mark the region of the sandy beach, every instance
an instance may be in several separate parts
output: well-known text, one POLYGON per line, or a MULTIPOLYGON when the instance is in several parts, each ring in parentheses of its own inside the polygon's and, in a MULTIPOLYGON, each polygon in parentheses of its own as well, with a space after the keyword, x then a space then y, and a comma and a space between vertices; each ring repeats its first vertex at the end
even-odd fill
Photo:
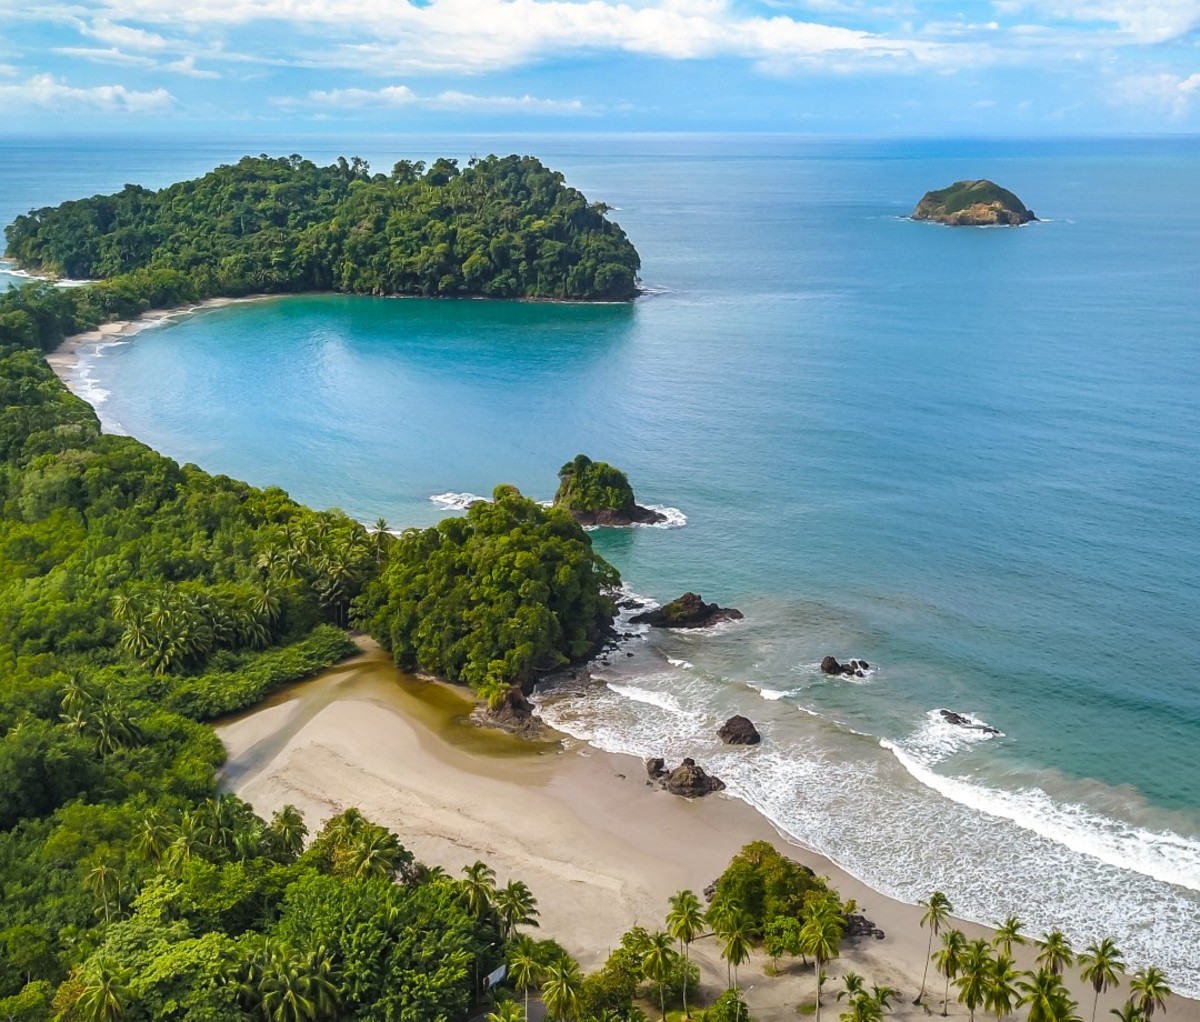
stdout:
POLYGON ((87 349, 128 339, 146 329, 158 326, 181 317, 203 311, 246 302, 261 301, 273 296, 256 295, 239 298, 209 298, 193 304, 164 310, 151 310, 140 316, 129 320, 117 320, 102 324, 97 329, 73 335, 64 339, 54 351, 46 355, 46 361, 67 387, 80 396, 77 386, 80 357, 87 349))
MULTIPOLYGON (((290 802, 303 811, 311 829, 350 805, 395 830, 419 859, 455 872, 479 858, 493 865, 500 881, 524 879, 539 900, 542 934, 555 936, 589 970, 599 967, 622 933, 633 925, 662 928, 669 895, 686 886, 700 893, 745 843, 765 839, 825 876, 887 935, 844 944, 842 958, 830 964, 824 1004, 831 1006, 842 975, 850 969, 899 989, 895 1018, 924 1018, 925 1008, 912 1005, 925 963, 927 932, 919 928, 920 908, 886 898, 811 851, 792 844, 746 803, 719 794, 691 802, 648 788, 641 760, 600 752, 572 740, 531 743, 463 722, 472 705, 465 694, 441 684, 418 681, 398 673, 380 650, 369 650, 314 679, 280 692, 263 706, 217 727, 230 754, 222 782, 265 815, 290 802)), ((763 970, 770 961, 757 956, 740 970, 741 984, 755 1017, 765 1022, 796 1018, 798 1005, 811 1002, 816 988, 812 972, 797 963, 771 978, 763 970)), ((714 938, 700 939, 691 952, 700 965, 705 1000, 723 990, 726 970, 714 938)), ((1200 1003, 1175 996, 1169 1003, 1169 1019, 1199 1022, 1200 1003)), ((1085 1019, 1091 1015, 1092 992, 1072 976, 1071 985, 1085 1019)), ((1126 994, 1112 991, 1100 1000, 1100 1016, 1124 1001, 1126 994)), ((928 1003, 938 1010, 943 982, 931 975, 928 1003)), ((985 927, 959 921, 968 937, 991 935, 985 927)), ((1030 968, 1033 955, 1023 948, 1017 965, 1030 968)), ((967 1017, 951 993, 950 1015, 967 1017)))

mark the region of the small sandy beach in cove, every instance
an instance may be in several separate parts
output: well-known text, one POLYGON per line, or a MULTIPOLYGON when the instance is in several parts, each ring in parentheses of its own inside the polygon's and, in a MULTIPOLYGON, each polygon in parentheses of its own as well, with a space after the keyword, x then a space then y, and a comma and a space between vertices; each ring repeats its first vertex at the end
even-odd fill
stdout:
MULTIPOLYGON (((276 695, 260 708, 217 726, 230 755, 222 782, 266 816, 288 802, 303 810, 311 830, 342 809, 357 805, 369 818, 393 828, 418 858, 454 873, 479 858, 495 867, 499 882, 522 878, 540 901, 541 933, 559 939, 588 971, 599 967, 622 933, 633 925, 662 929, 669 894, 687 886, 700 893, 745 843, 766 839, 829 878, 887 937, 844 944, 842 957, 829 965, 824 1009, 832 1016, 841 975, 850 969, 900 990, 893 1018, 925 1018, 924 1008, 912 1006, 925 960, 927 932, 918 928, 919 909, 876 893, 817 854, 788 843, 765 818, 744 803, 721 794, 690 802, 647 787, 643 763, 636 758, 603 753, 572 740, 534 744, 462 723, 471 703, 455 689, 402 676, 370 642, 366 653, 276 695)), ((776 978, 763 973, 769 961, 757 956, 740 969, 740 983, 755 1016, 763 1022, 797 1018, 797 1005, 812 1001, 815 985, 812 971, 797 964, 776 978)), ((724 989, 726 968, 711 936, 693 945, 707 1000, 724 989)), ((1200 1002, 1174 997, 1166 1017, 1177 1022, 1200 1022, 1200 1002)), ((1071 984, 1084 1018, 1091 1018, 1092 992, 1074 979, 1071 984)), ((929 1004, 939 1008, 943 981, 931 971, 929 1004)), ((1099 1019, 1127 995, 1111 993, 1101 999, 1099 1019)), ((991 935, 983 926, 958 922, 968 937, 991 935)), ((952 999, 950 1016, 968 1015, 952 999)), ((1029 968, 1033 957, 1025 952, 1017 964, 1029 968)))

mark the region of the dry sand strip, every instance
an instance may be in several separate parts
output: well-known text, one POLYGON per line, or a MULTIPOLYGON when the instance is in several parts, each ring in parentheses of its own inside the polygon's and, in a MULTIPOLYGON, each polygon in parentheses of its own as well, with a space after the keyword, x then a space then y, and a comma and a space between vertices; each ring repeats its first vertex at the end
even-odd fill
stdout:
MULTIPOLYGON (((495 867, 500 884, 514 878, 526 881, 539 901, 542 934, 555 936, 589 971, 598 967, 624 931, 635 925, 662 929, 669 895, 686 886, 700 893, 746 842, 765 838, 830 880, 887 934, 885 940, 863 940, 828 967, 827 1005, 849 969, 900 990, 894 1018, 924 1018, 925 1010, 912 1005, 925 963, 927 932, 919 928, 920 909, 877 894, 821 856, 790 844, 751 806, 721 794, 690 802, 647 787, 641 761, 600 752, 571 741, 533 744, 459 722, 471 704, 450 687, 405 678, 376 649, 277 695, 264 706, 217 728, 230 753, 223 782, 265 815, 290 802, 303 811, 311 828, 351 805, 396 831, 418 858, 454 873, 480 858, 495 867)), ((764 1022, 796 1018, 797 1005, 812 999, 815 978, 798 964, 777 978, 764 974, 765 960, 758 956, 740 969, 740 983, 755 1016, 764 1022)), ((711 936, 693 946, 707 999, 723 990, 727 969, 711 936)), ((1168 1003, 1170 1022, 1200 1022, 1200 1002, 1175 997, 1168 1003)), ((1092 991, 1072 982, 1084 1018, 1091 1017, 1092 991)), ((929 1003, 939 1010, 942 980, 931 974, 929 1003)), ((1099 1019, 1125 998, 1112 993, 1101 999, 1099 1019)), ((958 922, 968 937, 992 935, 985 927, 958 922)), ((966 1010, 951 1002, 950 1015, 966 1017, 966 1010)), ((1033 965, 1027 949, 1017 964, 1033 965)))

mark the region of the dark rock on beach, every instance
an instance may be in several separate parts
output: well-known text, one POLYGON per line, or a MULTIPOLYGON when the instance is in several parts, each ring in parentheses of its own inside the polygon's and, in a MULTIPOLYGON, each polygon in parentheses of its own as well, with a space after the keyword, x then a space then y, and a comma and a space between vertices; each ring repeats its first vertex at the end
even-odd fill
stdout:
POLYGON ((881 940, 885 937, 885 932, 864 916, 859 914, 850 914, 846 920, 845 937, 853 939, 868 937, 881 940))
POLYGON ((871 667, 867 661, 858 659, 852 659, 845 663, 841 663, 831 655, 827 655, 821 660, 820 669, 824 674, 857 677, 865 677, 865 672, 871 667))
POLYGON ((650 780, 670 793, 688 798, 698 798, 715 791, 723 790, 726 786, 721 780, 706 773, 691 757, 683 759, 681 765, 672 770, 667 770, 663 758, 654 758, 647 760, 647 770, 650 780))
POLYGON ((999 730, 987 724, 977 723, 962 715, 948 709, 941 709, 939 712, 944 721, 953 725, 969 729, 981 731, 988 734, 1000 734, 999 730))
POLYGON ((754 724, 746 717, 736 714, 723 724, 718 730, 718 735, 723 743, 735 745, 755 745, 760 743, 761 737, 754 724))
POLYGON ((472 715, 472 719, 479 724, 500 729, 528 738, 538 738, 542 730, 542 721, 535 715, 533 706, 528 700, 520 687, 515 685, 509 687, 498 706, 492 710, 481 704, 472 715))
POLYGON ((689 592, 658 609, 639 614, 630 619, 634 623, 645 623, 655 627, 676 628, 703 628, 725 621, 742 619, 744 615, 738 610, 705 603, 699 595, 689 592))
POLYGON ((572 515, 579 524, 584 526, 625 527, 636 524, 647 525, 659 524, 666 521, 666 516, 656 511, 635 504, 630 511, 609 509, 603 509, 596 511, 571 511, 572 515))

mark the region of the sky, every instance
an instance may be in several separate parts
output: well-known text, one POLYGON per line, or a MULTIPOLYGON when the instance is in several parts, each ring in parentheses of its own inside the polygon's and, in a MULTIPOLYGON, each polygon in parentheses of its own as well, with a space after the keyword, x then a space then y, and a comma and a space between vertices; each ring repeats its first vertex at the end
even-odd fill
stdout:
POLYGON ((75 0, 0 0, 0 134, 123 131, 249 130, 364 131, 727 132, 958 136, 1196 132, 1200 127, 1200 0, 75 0))

